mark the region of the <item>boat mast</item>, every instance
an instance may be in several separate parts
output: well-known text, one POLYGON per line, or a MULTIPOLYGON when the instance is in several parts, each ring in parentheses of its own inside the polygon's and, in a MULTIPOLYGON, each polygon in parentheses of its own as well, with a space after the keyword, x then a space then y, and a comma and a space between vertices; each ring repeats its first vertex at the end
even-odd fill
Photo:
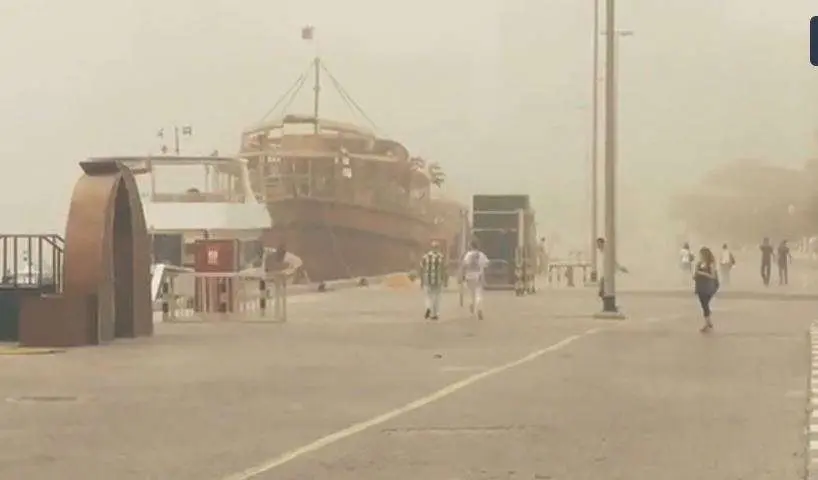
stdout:
MULTIPOLYGON (((320 88, 320 79, 321 61, 316 47, 316 54, 313 61, 314 77, 314 107, 313 111, 314 129, 314 134, 320 134, 319 123, 319 110, 320 88)), ((311 24, 306 26, 302 27, 301 34, 302 40, 310 42, 314 42, 314 28, 311 24)))
POLYGON ((314 60, 314 107, 313 111, 314 121, 314 134, 320 134, 319 123, 319 109, 320 89, 320 75, 321 63, 320 59, 317 55, 314 60))

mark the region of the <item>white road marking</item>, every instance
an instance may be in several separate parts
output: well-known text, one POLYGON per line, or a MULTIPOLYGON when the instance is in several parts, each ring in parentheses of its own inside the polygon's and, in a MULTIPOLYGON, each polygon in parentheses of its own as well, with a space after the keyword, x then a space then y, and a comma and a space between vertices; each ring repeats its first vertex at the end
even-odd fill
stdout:
POLYGON ((818 428, 818 319, 811 326, 809 335, 811 351, 811 368, 809 382, 810 399, 808 405, 810 409, 806 435, 807 439, 807 477, 812 478, 818 470, 818 428))
POLYGON ((444 373, 457 372, 461 372, 479 370, 484 370, 487 368, 484 366, 464 366, 453 365, 449 366, 444 366, 440 368, 440 371, 444 373))
POLYGON ((533 361, 544 355, 564 348, 579 339, 599 332, 603 329, 598 327, 587 330, 582 333, 570 336, 554 344, 531 353, 517 360, 477 373, 462 380, 451 384, 429 395, 418 399, 403 406, 370 419, 356 424, 321 438, 311 443, 272 458, 252 468, 227 476, 222 480, 247 480, 272 470, 300 457, 310 453, 398 417, 443 399, 473 384, 511 369, 533 361))

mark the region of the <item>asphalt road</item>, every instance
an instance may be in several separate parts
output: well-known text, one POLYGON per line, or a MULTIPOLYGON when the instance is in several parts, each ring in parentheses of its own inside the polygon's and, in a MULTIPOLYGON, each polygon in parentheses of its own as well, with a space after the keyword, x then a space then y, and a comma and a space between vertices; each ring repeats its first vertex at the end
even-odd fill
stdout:
POLYGON ((161 324, 154 338, 70 351, 53 356, 0 356, 0 479, 234 480, 305 479, 475 479, 782 480, 803 478, 809 349, 807 331, 813 314, 811 301, 723 300, 715 303, 715 331, 706 337, 698 333, 699 319, 693 298, 620 297, 626 321, 595 320, 589 316, 599 308, 592 292, 577 296, 549 290, 522 299, 500 292, 488 295, 486 321, 473 320, 455 305, 456 296, 448 295, 440 323, 423 321, 419 292, 372 289, 307 296, 291 305, 288 324, 234 322, 161 324))

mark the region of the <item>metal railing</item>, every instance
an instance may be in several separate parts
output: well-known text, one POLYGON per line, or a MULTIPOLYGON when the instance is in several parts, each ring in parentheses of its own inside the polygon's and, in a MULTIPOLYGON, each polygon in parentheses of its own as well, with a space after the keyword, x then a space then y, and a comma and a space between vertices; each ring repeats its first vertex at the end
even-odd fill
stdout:
POLYGON ((588 262, 573 260, 575 261, 555 261, 548 264, 546 271, 546 278, 548 285, 553 287, 558 286, 576 287, 578 283, 582 286, 590 282, 591 264, 588 262))
POLYGON ((238 273, 215 273, 195 272, 184 269, 175 269, 165 268, 162 277, 158 301, 163 321, 181 320, 194 317, 199 320, 231 320, 239 317, 245 320, 270 320, 283 322, 287 321, 287 302, 289 277, 283 274, 257 275, 238 273))
POLYGON ((26 288, 47 289, 56 293, 61 292, 63 287, 63 276, 65 241, 60 235, 52 234, 0 234, 0 271, 2 278, 0 285, 5 288, 26 288))

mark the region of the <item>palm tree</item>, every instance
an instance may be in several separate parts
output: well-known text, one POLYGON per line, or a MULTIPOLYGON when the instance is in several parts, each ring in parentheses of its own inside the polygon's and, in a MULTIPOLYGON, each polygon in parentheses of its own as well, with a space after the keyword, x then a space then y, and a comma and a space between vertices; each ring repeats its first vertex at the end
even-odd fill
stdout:
POLYGON ((432 162, 428 168, 428 172, 430 176, 431 183, 439 188, 445 183, 445 174, 442 168, 438 162, 432 162))

